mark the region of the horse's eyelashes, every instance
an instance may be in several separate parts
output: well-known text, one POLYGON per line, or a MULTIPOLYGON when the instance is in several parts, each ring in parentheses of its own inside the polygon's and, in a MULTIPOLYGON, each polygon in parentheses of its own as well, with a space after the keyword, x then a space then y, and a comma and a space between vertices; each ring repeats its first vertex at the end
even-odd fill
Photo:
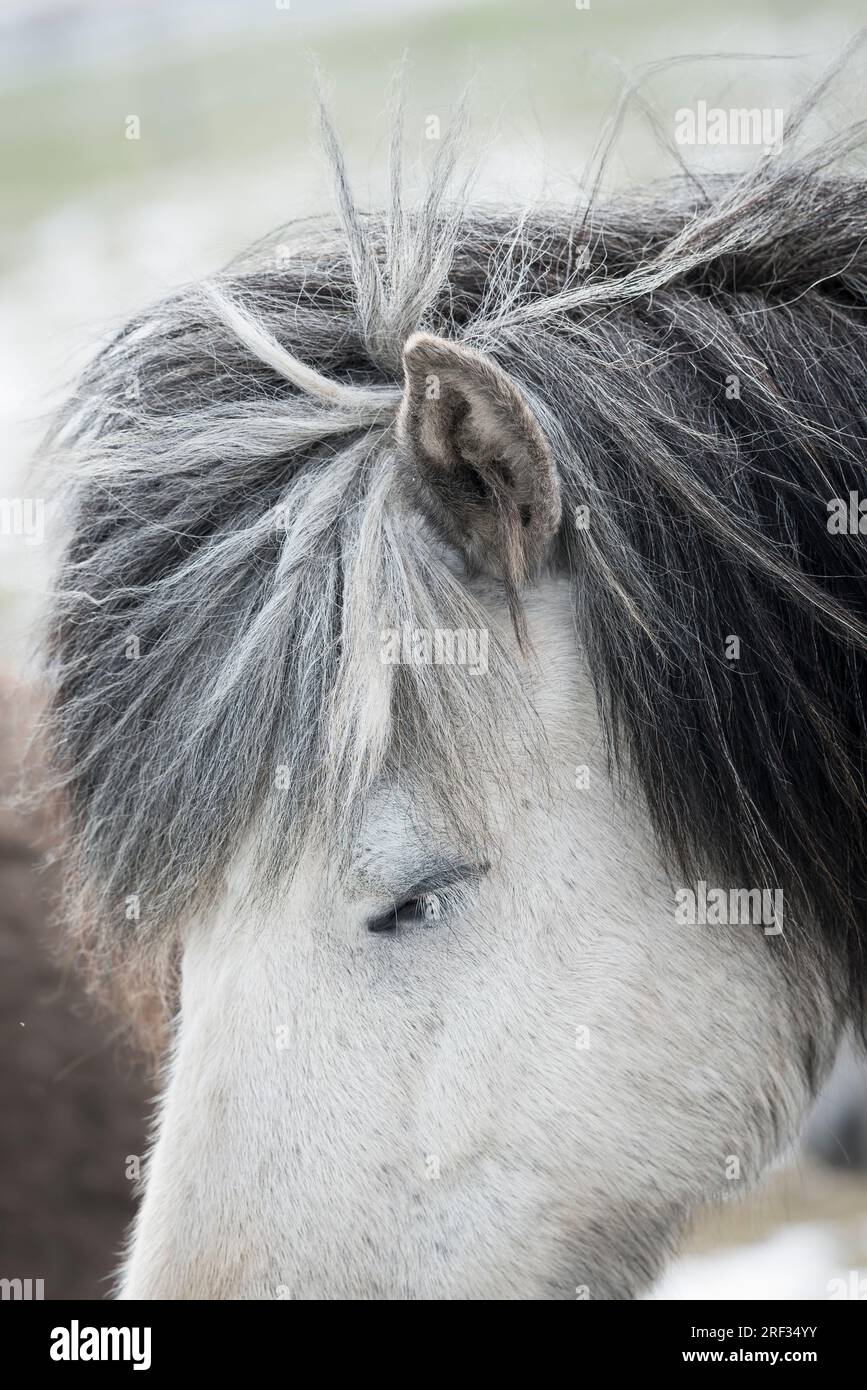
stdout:
POLYGON ((415 897, 408 898, 379 915, 367 921, 367 929, 371 932, 383 932, 395 930, 401 924, 420 922, 429 925, 438 920, 441 912, 440 898, 434 893, 426 893, 415 897))

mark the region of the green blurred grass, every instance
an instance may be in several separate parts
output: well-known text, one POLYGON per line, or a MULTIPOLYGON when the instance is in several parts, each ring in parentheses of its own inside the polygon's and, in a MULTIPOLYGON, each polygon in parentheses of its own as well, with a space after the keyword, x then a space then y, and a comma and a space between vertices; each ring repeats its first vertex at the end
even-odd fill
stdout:
MULTIPOLYGON (((779 51, 802 22, 815 27, 817 9, 806 0, 734 0, 724 8, 696 15, 683 0, 591 0, 591 10, 578 12, 569 0, 478 2, 459 7, 367 19, 357 10, 350 18, 319 26, 304 21, 304 5, 278 12, 240 37, 208 36, 204 8, 202 43, 168 52, 153 49, 109 63, 96 52, 88 68, 48 73, 28 86, 0 92, 0 129, 4 130, 0 234, 24 229, 48 210, 101 186, 136 181, 186 167, 202 173, 280 156, 288 161, 307 142, 311 123, 311 50, 334 85, 336 113, 350 148, 384 138, 381 118, 390 76, 404 49, 410 52, 412 101, 417 110, 447 116, 468 77, 477 76, 473 111, 506 124, 519 109, 547 129, 567 132, 571 124, 606 109, 617 83, 614 65, 589 55, 608 54, 627 65, 690 48, 706 51, 740 46, 754 36, 765 49, 769 33, 779 51), (130 113, 141 117, 142 139, 133 142, 124 137, 124 120, 130 113)), ((820 13, 830 36, 856 29, 861 0, 835 0, 820 13)))

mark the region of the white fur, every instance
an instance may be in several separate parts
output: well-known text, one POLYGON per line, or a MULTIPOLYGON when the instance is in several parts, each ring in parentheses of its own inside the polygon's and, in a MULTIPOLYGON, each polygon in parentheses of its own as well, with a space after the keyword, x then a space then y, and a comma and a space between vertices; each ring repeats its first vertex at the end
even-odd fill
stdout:
MULTIPOLYGON (((574 639, 569 583, 546 579, 528 598, 532 700, 544 719, 553 796, 544 791, 525 730, 514 729, 515 772, 527 789, 516 805, 488 786, 497 831, 488 874, 436 922, 373 936, 365 921, 389 904, 389 878, 438 837, 421 799, 393 786, 373 798, 351 870, 339 874, 314 844, 279 906, 264 919, 250 916, 248 857, 236 863, 221 912, 186 928, 178 1043, 160 1109, 159 1131, 122 1287, 121 1298, 514 1299, 632 1296, 652 1279, 696 1204, 743 1190, 793 1132, 809 1099, 796 1056, 794 1012, 782 989, 771 943, 752 927, 685 927, 675 924, 672 885, 661 870, 639 805, 616 799, 604 766, 593 689, 574 639), (575 787, 578 764, 590 766, 590 787, 575 787), (773 1104, 778 1132, 757 1118, 773 1104), (740 1161, 741 1180, 726 1178, 732 1155, 740 1161), (576 1046, 576 1031, 585 1029, 590 1046, 576 1046)), ((482 593, 494 623, 507 632, 508 620, 491 586, 482 593)))

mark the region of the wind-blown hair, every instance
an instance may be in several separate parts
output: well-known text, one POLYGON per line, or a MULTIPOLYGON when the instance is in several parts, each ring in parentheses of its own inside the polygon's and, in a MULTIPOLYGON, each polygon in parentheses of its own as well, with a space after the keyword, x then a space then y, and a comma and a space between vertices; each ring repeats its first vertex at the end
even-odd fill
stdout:
POLYGON ((363 216, 352 202, 338 145, 326 124, 341 219, 290 224, 207 284, 189 286, 132 320, 89 367, 55 431, 54 448, 68 482, 71 533, 51 611, 49 651, 55 695, 50 722, 84 913, 98 943, 165 940, 171 923, 218 891, 227 866, 252 827, 263 885, 279 885, 311 820, 327 824, 339 844, 366 791, 395 756, 417 753, 443 804, 473 824, 472 783, 455 750, 454 729, 474 729, 480 759, 498 759, 496 731, 521 693, 520 662, 499 648, 482 683, 458 667, 391 667, 379 661, 382 629, 485 626, 469 596, 405 506, 393 419, 402 390, 402 344, 419 328, 490 353, 532 403, 559 468, 564 508, 556 562, 574 578, 577 635, 588 655, 613 762, 645 798, 663 853, 679 874, 784 889, 795 926, 786 955, 793 968, 845 968, 852 1009, 863 999, 867 853, 865 803, 867 595, 864 536, 828 530, 829 499, 867 493, 867 181, 834 168, 856 139, 796 152, 799 118, 790 121, 787 143, 740 176, 683 177, 648 192, 568 210, 512 214, 473 209, 449 193, 457 140, 442 142, 421 208, 405 208, 398 157, 386 213, 363 216), (124 903, 140 894, 141 920, 126 921, 124 903), (740 639, 740 660, 726 657, 730 636, 740 639))

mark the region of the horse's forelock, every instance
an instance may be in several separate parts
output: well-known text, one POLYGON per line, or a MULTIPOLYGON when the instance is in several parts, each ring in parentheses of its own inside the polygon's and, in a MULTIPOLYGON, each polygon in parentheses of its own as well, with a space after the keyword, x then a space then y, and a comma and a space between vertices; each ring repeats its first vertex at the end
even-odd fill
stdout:
POLYGON ((396 733, 419 749, 439 796, 468 827, 476 823, 475 772, 455 762, 454 727, 474 727, 479 761, 496 757, 497 736, 520 694, 519 672, 501 650, 495 680, 476 685, 465 671, 384 664, 380 642, 384 628, 474 628, 484 622, 465 589, 450 577, 396 503, 393 417, 403 341, 418 327, 468 341, 494 355, 532 401, 558 461, 566 506, 560 560, 574 577, 579 630, 589 655, 612 751, 639 779, 664 851, 686 872, 720 871, 734 884, 781 887, 823 951, 847 963, 853 999, 863 988, 865 872, 865 590, 862 540, 829 534, 826 503, 859 487, 865 494, 863 373, 867 352, 867 191, 860 177, 828 174, 822 153, 764 159, 752 174, 598 207, 585 215, 491 216, 444 203, 453 150, 441 155, 421 211, 410 215, 395 188, 387 217, 361 217, 349 198, 342 161, 332 141, 343 230, 308 224, 285 231, 213 285, 176 294, 119 334, 90 367, 57 430, 73 527, 52 611, 50 649, 57 691, 51 725, 86 909, 106 941, 164 938, 172 922, 216 893, 241 838, 256 823, 262 891, 278 886, 314 816, 343 841, 371 783, 385 771, 396 733))

